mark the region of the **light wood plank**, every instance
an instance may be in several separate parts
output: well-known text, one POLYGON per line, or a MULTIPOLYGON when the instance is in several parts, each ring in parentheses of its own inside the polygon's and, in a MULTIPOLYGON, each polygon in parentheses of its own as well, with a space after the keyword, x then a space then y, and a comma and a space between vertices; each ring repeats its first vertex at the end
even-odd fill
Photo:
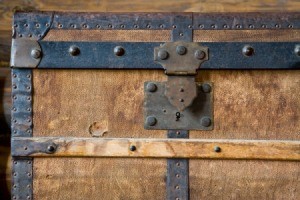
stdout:
POLYGON ((141 139, 119 138, 106 138, 102 139, 96 138, 48 137, 18 138, 12 138, 13 156, 23 156, 44 157, 48 156, 61 157, 131 157, 154 158, 198 158, 221 159, 255 159, 278 160, 293 160, 300 161, 300 141, 276 140, 239 140, 189 139, 141 139), (45 153, 47 147, 53 144, 57 147, 55 152, 52 154, 45 153), (220 151, 216 151, 217 146, 220 151), (133 151, 131 147, 135 148, 133 151))

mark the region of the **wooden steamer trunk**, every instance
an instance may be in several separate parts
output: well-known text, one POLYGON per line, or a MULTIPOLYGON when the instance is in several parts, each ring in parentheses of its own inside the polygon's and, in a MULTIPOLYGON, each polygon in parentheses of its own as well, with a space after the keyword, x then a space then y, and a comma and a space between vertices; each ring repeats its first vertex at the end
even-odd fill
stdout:
POLYGON ((16 12, 14 18, 11 62, 12 68, 12 164, 12 199, 185 199, 300 199, 299 171, 300 147, 300 13, 230 13, 226 14, 172 13, 94 13, 16 12))

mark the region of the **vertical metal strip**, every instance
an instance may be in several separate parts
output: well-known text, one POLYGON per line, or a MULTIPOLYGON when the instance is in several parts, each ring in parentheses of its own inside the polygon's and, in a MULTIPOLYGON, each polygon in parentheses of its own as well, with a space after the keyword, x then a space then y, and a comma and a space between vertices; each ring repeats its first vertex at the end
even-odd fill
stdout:
MULTIPOLYGON (((189 160, 187 159, 168 159, 167 162, 167 199, 170 200, 188 200, 189 198, 189 160)), ((189 136, 189 132, 187 131, 171 130, 172 131, 168 131, 168 138, 188 138, 189 136)))
MULTIPOLYGON (((189 159, 167 159, 167 200, 189 200, 189 159)), ((174 17, 174 22, 172 34, 172 41, 181 41, 192 42, 193 36, 192 26, 193 24, 193 17, 192 13, 185 13, 174 17)), ((185 130, 169 130, 168 133, 168 138, 189 138, 189 131, 185 130)))
MULTIPOLYGON (((12 81, 12 115, 11 127, 12 137, 32 137, 32 73, 32 69, 12 69, 12 75, 11 73, 12 81)), ((32 185, 33 179, 32 168, 33 160, 30 158, 22 158, 12 157, 12 184, 11 195, 13 200, 25 199, 29 200, 33 199, 33 190, 32 185)), ((24 151, 28 150, 25 146, 24 151)))

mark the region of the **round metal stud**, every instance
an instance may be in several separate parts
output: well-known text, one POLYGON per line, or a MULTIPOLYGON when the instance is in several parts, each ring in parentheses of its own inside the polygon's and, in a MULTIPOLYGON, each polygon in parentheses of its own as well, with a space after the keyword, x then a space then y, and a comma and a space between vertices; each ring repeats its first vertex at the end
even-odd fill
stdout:
POLYGON ((125 52, 124 48, 120 46, 116 46, 114 49, 114 54, 117 56, 123 56, 125 52))
POLYGON ((162 60, 164 60, 168 58, 168 52, 165 50, 159 50, 158 53, 158 58, 162 60))
POLYGON ((203 117, 201 120, 201 125, 205 127, 209 127, 211 124, 211 119, 208 117, 203 117))
POLYGON ((37 49, 33 49, 31 52, 31 54, 32 58, 37 59, 39 59, 41 56, 41 51, 37 49))
POLYGON ((76 56, 80 54, 80 49, 76 46, 72 46, 69 48, 69 52, 72 56, 76 56))
POLYGON ((132 145, 131 145, 129 149, 131 150, 129 151, 135 151, 136 150, 136 146, 132 145))
POLYGON ((186 47, 182 46, 177 46, 176 49, 177 54, 182 55, 186 54, 187 50, 186 47))
POLYGON ((154 92, 158 89, 157 88, 156 84, 153 83, 151 82, 147 84, 146 89, 148 92, 154 92))
POLYGON ((204 59, 206 55, 204 51, 200 50, 196 50, 194 54, 195 58, 199 60, 200 60, 204 59))
POLYGON ((146 124, 149 126, 154 126, 157 122, 156 118, 152 116, 148 116, 146 119, 146 124))
POLYGON ((209 84, 205 83, 203 84, 202 84, 201 88, 204 93, 208 93, 211 92, 211 86, 209 84))
POLYGON ((214 149, 214 151, 218 153, 221 152, 221 148, 219 146, 215 146, 214 149))
POLYGON ((252 56, 254 53, 254 49, 250 46, 244 46, 242 50, 242 53, 246 56, 252 56))
POLYGON ((52 145, 49 145, 47 148, 47 152, 50 153, 54 153, 56 150, 56 146, 52 145))

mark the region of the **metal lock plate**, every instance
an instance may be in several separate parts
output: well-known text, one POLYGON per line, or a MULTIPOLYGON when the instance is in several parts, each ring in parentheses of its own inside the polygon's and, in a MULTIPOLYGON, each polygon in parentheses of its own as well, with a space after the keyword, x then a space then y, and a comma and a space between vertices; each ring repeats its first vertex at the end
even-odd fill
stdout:
POLYGON ((175 106, 171 104, 169 100, 165 94, 166 86, 167 82, 144 82, 144 92, 145 96, 144 107, 144 117, 145 121, 144 126, 145 129, 158 129, 167 130, 171 129, 188 130, 213 130, 213 87, 212 83, 196 83, 198 95, 194 100, 191 105, 182 111, 179 111, 175 106))

